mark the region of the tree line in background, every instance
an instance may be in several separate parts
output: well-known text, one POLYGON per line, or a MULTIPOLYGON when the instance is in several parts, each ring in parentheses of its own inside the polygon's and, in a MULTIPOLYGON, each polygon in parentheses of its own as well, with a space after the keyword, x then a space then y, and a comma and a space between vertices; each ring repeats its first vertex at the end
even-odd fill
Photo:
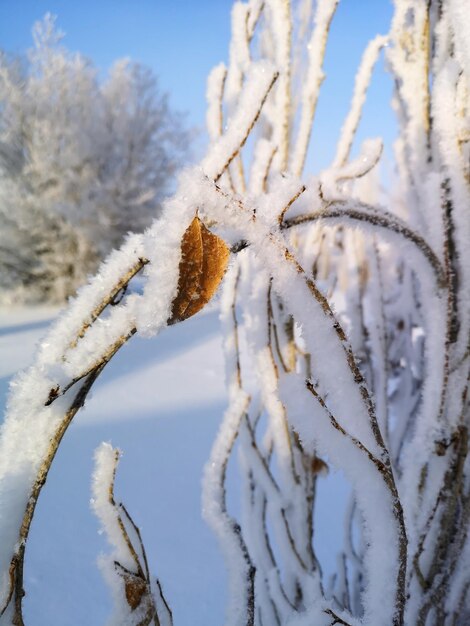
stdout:
POLYGON ((0 51, 0 301, 61 302, 74 293, 110 251, 121 243, 127 232, 144 230, 158 213, 162 199, 171 189, 174 173, 184 158, 189 138, 181 117, 170 109, 167 98, 159 89, 156 78, 149 69, 126 60, 116 62, 105 81, 100 81, 97 69, 83 56, 68 51, 62 44, 62 34, 56 27, 54 18, 48 14, 33 30, 34 45, 25 59, 14 58, 0 51))

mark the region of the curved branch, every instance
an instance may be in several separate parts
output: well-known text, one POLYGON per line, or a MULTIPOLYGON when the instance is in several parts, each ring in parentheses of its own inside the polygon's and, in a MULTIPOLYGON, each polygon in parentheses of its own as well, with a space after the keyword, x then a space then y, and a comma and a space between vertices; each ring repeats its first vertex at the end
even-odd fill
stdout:
POLYGON ((91 373, 80 388, 51 440, 49 449, 40 467, 29 496, 19 532, 17 545, 18 547, 12 558, 9 571, 10 587, 6 601, 0 612, 0 616, 4 614, 13 599, 14 605, 14 614, 13 623, 19 626, 24 626, 22 615, 22 599, 25 594, 23 587, 23 574, 26 543, 39 497, 60 444, 67 429, 77 412, 84 404, 86 398, 92 386, 104 368, 105 363, 91 373))
MULTIPOLYGON (((66 432, 76 414, 83 405, 93 385, 107 364, 118 351, 135 333, 137 329, 133 328, 129 332, 120 338, 116 343, 109 347, 107 352, 90 368, 75 379, 62 390, 57 386, 50 390, 45 406, 52 404, 57 398, 81 380, 84 380, 51 438, 48 450, 38 470, 28 498, 18 535, 17 548, 12 557, 9 570, 10 587, 4 605, 0 607, 0 616, 2 616, 13 601, 14 605, 14 623, 23 626, 22 607, 22 599, 25 594, 23 587, 24 567, 26 544, 38 500, 59 447, 66 432)), ((88 320, 84 323, 69 347, 73 348, 108 305, 112 302, 119 291, 126 287, 132 279, 148 261, 140 257, 137 262, 124 274, 103 299, 92 311, 88 320)))
POLYGON ((337 146, 337 150, 335 158, 333 162, 333 167, 340 167, 346 164, 350 153, 351 148, 361 117, 369 86, 371 81, 372 73, 379 57, 381 51, 388 41, 388 36, 378 35, 368 43, 363 55, 361 61, 355 80, 354 91, 350 106, 349 112, 344 122, 341 132, 341 136, 337 146))
POLYGON ((137 261, 130 267, 127 273, 120 277, 120 278, 109 292, 91 312, 88 320, 83 323, 82 327, 78 333, 76 338, 70 343, 70 348, 74 348, 87 331, 106 308, 109 305, 116 305, 121 301, 132 278, 141 271, 144 266, 150 262, 147 258, 139 257, 137 261), (115 297, 122 291, 123 293, 121 297, 117 302, 115 297))
POLYGON ((100 358, 84 371, 77 375, 61 388, 57 386, 51 389, 47 400, 44 404, 44 406, 49 406, 58 398, 64 395, 72 387, 81 380, 89 375, 96 370, 105 366, 117 352, 137 331, 136 327, 132 327, 129 331, 120 337, 106 349, 100 358))
POLYGON ((321 220, 352 221, 366 224, 385 229, 401 236, 415 245, 430 264, 436 277, 437 284, 440 289, 445 288, 447 283, 444 269, 436 254, 422 236, 411 229, 405 222, 385 210, 379 212, 369 205, 362 203, 356 203, 352 206, 345 202, 338 201, 328 205, 323 210, 286 219, 281 225, 281 229, 287 229, 304 224, 321 220))

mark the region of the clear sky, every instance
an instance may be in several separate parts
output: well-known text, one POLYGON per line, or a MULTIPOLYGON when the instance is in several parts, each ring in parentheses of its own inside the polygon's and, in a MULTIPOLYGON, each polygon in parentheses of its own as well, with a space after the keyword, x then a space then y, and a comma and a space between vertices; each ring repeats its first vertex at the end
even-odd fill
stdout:
MULTIPOLYGON (((31 46, 31 25, 48 11, 58 16, 58 25, 66 34, 64 44, 71 50, 80 52, 91 59, 104 74, 117 58, 127 57, 151 67, 159 77, 161 88, 169 93, 173 108, 187 112, 188 123, 203 129, 205 112, 205 82, 209 70, 220 61, 227 61, 230 30, 231 0, 0 0, 0 47, 10 52, 21 53, 31 46)), ((387 31, 392 12, 391 0, 341 0, 334 19, 326 59, 326 78, 320 100, 313 138, 315 149, 309 160, 311 171, 326 166, 333 155, 338 132, 349 105, 355 71, 367 41, 376 34, 387 31)), ((376 73, 365 115, 366 122, 361 125, 359 139, 383 135, 389 140, 395 131, 393 116, 387 111, 392 85, 381 64, 376 73)))

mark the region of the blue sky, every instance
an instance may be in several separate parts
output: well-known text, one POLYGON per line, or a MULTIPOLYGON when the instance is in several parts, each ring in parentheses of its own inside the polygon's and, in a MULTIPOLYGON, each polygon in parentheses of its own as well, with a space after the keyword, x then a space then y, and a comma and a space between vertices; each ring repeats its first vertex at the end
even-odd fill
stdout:
MULTIPOLYGON (((31 25, 48 11, 58 16, 58 26, 67 34, 64 43, 70 50, 78 51, 91 59, 104 74, 117 58, 127 57, 151 67, 158 76, 162 89, 168 92, 174 108, 187 112, 188 123, 203 129, 205 110, 205 81, 209 70, 220 61, 227 61, 232 0, 0 0, 0 47, 10 52, 21 53, 31 46, 31 25)), ((342 121, 347 112, 353 85, 355 70, 367 41, 376 34, 386 32, 392 12, 391 0, 341 0, 333 24, 326 59, 326 78, 319 104, 313 138, 314 148, 309 160, 310 170, 315 171, 326 166, 333 155, 335 144, 342 121)), ((380 64, 374 79, 358 140, 383 134, 389 142, 395 131, 394 119, 387 109, 391 93, 391 82, 380 64)))

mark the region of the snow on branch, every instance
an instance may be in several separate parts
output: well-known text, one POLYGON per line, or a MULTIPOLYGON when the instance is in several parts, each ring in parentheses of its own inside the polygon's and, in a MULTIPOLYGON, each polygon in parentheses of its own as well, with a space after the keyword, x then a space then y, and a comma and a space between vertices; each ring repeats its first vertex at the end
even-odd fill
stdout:
POLYGON ((91 505, 94 512, 100 521, 108 539, 114 550, 110 557, 101 556, 100 567, 113 593, 115 603, 114 614, 110 622, 115 625, 124 624, 139 626, 146 626, 153 624, 160 626, 173 626, 172 613, 162 591, 161 583, 152 579, 149 570, 146 553, 139 530, 124 505, 115 501, 114 486, 120 451, 112 448, 110 444, 104 443, 95 451, 95 469, 92 480, 92 496, 91 505))

